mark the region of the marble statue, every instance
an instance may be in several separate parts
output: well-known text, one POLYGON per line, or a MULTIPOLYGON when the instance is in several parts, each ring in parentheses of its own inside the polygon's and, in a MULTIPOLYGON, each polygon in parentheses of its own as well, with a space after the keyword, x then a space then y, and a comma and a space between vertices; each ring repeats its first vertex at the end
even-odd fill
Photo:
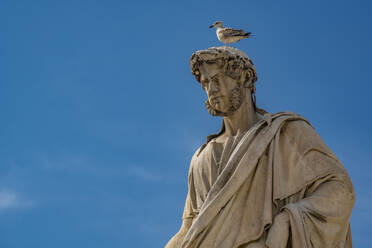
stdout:
POLYGON ((233 47, 214 47, 195 52, 190 59, 192 73, 205 91, 208 98, 206 105, 208 112, 214 116, 221 116, 223 120, 221 132, 207 137, 207 141, 195 153, 191 161, 188 178, 188 192, 182 218, 183 222, 179 232, 167 243, 166 248, 286 248, 352 247, 351 235, 349 222, 351 213, 355 200, 355 195, 351 181, 342 164, 322 140, 308 121, 300 115, 290 112, 282 112, 271 114, 257 107, 255 95, 256 70, 252 62, 245 53, 233 47))

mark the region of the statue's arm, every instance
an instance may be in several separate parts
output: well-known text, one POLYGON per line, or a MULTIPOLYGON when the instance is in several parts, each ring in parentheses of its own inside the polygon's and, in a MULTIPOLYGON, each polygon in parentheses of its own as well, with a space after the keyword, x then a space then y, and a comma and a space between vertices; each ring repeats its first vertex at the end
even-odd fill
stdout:
POLYGON ((349 220, 352 208, 355 201, 355 195, 351 181, 347 173, 342 165, 311 127, 302 122, 298 123, 294 122, 287 125, 287 130, 282 134, 287 136, 287 140, 288 148, 296 150, 297 154, 301 154, 301 161, 295 165, 304 167, 303 173, 307 174, 297 174, 301 178, 306 178, 309 173, 317 176, 296 193, 282 199, 283 206, 280 213, 274 217, 273 223, 267 234, 266 244, 268 248, 287 247, 287 242, 291 242, 291 247, 334 247, 343 244, 342 247, 349 247, 346 243, 350 242, 349 227, 349 220))
POLYGON ((290 221, 288 213, 284 211, 275 216, 275 218, 273 224, 268 233, 268 235, 266 239, 266 243, 265 243, 267 248, 283 248, 287 247, 287 245, 289 237, 290 221))
POLYGON ((268 248, 282 248, 287 247, 287 243, 290 239, 293 247, 303 247, 303 245, 311 243, 316 247, 330 247, 335 244, 345 243, 349 242, 348 231, 348 226, 351 211, 355 201, 355 196, 350 179, 347 174, 341 172, 329 175, 316 181, 306 189, 305 198, 299 201, 291 200, 274 219, 273 224, 268 233, 266 244, 268 248), (305 236, 299 235, 299 233, 305 233, 305 236))
POLYGON ((183 221, 182 225, 178 233, 173 236, 169 241, 165 248, 180 248, 185 236, 190 228, 192 223, 192 218, 184 218, 183 221))

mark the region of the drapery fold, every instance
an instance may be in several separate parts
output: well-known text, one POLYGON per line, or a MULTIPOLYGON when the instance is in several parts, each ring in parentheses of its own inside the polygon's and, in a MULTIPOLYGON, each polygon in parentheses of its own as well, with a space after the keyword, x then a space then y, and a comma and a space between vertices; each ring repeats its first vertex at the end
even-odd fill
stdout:
POLYGON ((183 241, 182 248, 215 248, 264 247, 265 238, 276 215, 281 211, 286 211, 290 218, 291 235, 288 247, 351 247, 349 224, 351 209, 354 203, 354 192, 349 177, 341 164, 313 129, 306 119, 296 114, 287 112, 281 112, 259 122, 239 138, 240 140, 231 153, 226 163, 218 166, 223 166, 213 183, 209 178, 211 173, 205 173, 199 169, 214 159, 211 155, 213 149, 207 149, 212 144, 208 143, 204 150, 195 154, 190 165, 189 178, 189 188, 183 218, 193 218, 193 223, 183 241), (198 189, 205 187, 203 192, 198 189))

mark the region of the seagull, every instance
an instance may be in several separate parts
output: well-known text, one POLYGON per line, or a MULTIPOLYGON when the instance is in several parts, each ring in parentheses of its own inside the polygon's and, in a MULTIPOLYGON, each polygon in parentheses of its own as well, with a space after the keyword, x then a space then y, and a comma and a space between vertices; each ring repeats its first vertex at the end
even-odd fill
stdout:
POLYGON ((241 28, 240 30, 229 28, 225 28, 224 29, 223 24, 221 21, 217 21, 212 25, 208 27, 211 28, 216 27, 217 29, 216 33, 218 38, 221 42, 225 43, 225 45, 226 47, 228 42, 230 47, 232 42, 233 43, 234 43, 244 38, 248 38, 248 37, 252 36, 250 32, 245 33, 241 28))

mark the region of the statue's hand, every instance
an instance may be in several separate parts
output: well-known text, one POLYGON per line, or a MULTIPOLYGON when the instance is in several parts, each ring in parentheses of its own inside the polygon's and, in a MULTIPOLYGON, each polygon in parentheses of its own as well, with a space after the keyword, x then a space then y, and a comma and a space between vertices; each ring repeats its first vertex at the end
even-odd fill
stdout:
POLYGON ((266 241, 266 246, 270 248, 283 248, 287 247, 287 244, 289 236, 289 228, 290 224, 289 217, 287 212, 283 211, 275 217, 274 222, 269 231, 268 234, 266 241))

